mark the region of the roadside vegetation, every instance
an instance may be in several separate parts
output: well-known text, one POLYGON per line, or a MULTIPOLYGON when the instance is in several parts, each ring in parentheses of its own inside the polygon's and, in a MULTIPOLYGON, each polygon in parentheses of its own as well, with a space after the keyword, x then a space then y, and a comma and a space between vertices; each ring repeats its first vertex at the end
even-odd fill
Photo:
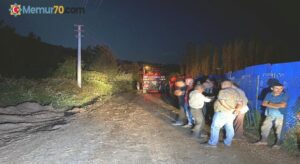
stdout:
POLYGON ((10 106, 29 101, 36 102, 44 105, 49 104, 58 109, 62 110, 66 110, 76 106, 80 107, 92 102, 110 97, 111 95, 126 91, 131 91, 133 88, 133 83, 137 77, 139 65, 137 63, 127 62, 125 67, 123 63, 117 60, 110 47, 103 45, 99 45, 87 48, 82 50, 82 88, 77 87, 76 74, 76 49, 68 48, 61 46, 53 45, 43 42, 42 38, 31 32, 26 37, 15 32, 15 29, 7 25, 2 21, 0 21, 0 33, 3 37, 0 38, 0 47, 1 51, 0 60, 0 107, 10 106))
MULTIPOLYGON (((134 63, 127 64, 127 70, 119 69, 120 67, 110 48, 106 46, 102 45, 100 46, 90 47, 86 50, 83 51, 82 89, 77 86, 76 75, 76 59, 75 55, 62 55, 65 59, 59 59, 63 62, 58 63, 54 70, 52 72, 44 71, 49 76, 43 77, 30 76, 29 71, 26 70, 28 76, 21 77, 19 76, 14 77, 0 76, 0 106, 2 107, 19 104, 26 101, 36 102, 43 105, 51 105, 60 110, 66 110, 75 107, 81 107, 94 101, 102 100, 107 98, 114 94, 133 90, 133 82, 137 77, 138 65, 134 63)), ((10 67, 5 67, 8 72, 10 67)), ((30 72, 33 74, 36 72, 34 71, 30 72)), ((30 61, 33 62, 41 62, 39 61, 30 61)), ((38 72, 38 67, 35 68, 38 72)), ((50 71, 53 68, 49 68, 50 71)))
MULTIPOLYGON (((283 149, 289 153, 296 155, 300 153, 299 151, 300 147, 300 122, 295 126, 289 129, 285 134, 284 138, 285 138, 282 144, 282 149, 283 149)), ((248 113, 248 115, 251 114, 253 115, 253 120, 250 121, 249 119, 250 117, 249 116, 245 117, 245 129, 246 135, 255 141, 260 139, 260 127, 261 129, 263 119, 261 115, 258 111, 258 110, 253 111, 255 112, 248 113)), ((276 137, 275 131, 272 129, 270 132, 268 139, 268 143, 269 145, 273 145, 275 143, 276 137)))
POLYGON ((61 110, 66 110, 76 106, 80 107, 95 101, 99 100, 104 99, 114 94, 126 91, 130 91, 133 89, 132 80, 132 74, 118 74, 114 75, 110 74, 106 74, 94 71, 83 71, 82 74, 83 75, 82 88, 80 89, 77 85, 76 79, 73 79, 65 77, 52 77, 41 79, 27 79, 23 78, 19 79, 5 78, 1 78, 0 87, 0 104, 3 108, 3 106, 15 105, 20 103, 29 101, 36 102, 43 105, 47 105, 51 104, 54 107, 61 110))

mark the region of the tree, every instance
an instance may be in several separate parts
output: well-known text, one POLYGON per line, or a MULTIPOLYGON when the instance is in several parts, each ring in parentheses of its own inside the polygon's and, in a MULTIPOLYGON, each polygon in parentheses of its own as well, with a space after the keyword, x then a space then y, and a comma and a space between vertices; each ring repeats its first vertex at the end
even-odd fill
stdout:
POLYGON ((224 70, 224 73, 229 72, 233 70, 232 65, 232 51, 233 47, 231 43, 226 43, 222 48, 222 62, 224 70))
POLYGON ((256 46, 257 42, 254 40, 250 40, 247 45, 247 61, 246 59, 245 65, 248 66, 254 65, 256 56, 256 46))
POLYGON ((41 40, 40 36, 38 36, 32 32, 29 32, 28 37, 28 38, 33 39, 38 41, 42 41, 41 40))
POLYGON ((220 62, 218 48, 215 47, 213 51, 212 65, 211 68, 212 66, 211 71, 212 69, 211 73, 213 74, 217 74, 221 73, 219 71, 221 67, 220 66, 220 62))
POLYGON ((91 64, 89 68, 92 70, 102 72, 115 72, 118 70, 117 61, 111 50, 108 46, 104 45, 98 45, 91 50, 92 55, 96 58, 95 59, 91 64))
POLYGON ((230 54, 232 55, 232 61, 233 59, 232 66, 232 70, 238 70, 243 68, 247 65, 245 65, 245 60, 247 60, 245 56, 246 56, 244 42, 243 40, 235 40, 233 44, 232 51, 230 54))

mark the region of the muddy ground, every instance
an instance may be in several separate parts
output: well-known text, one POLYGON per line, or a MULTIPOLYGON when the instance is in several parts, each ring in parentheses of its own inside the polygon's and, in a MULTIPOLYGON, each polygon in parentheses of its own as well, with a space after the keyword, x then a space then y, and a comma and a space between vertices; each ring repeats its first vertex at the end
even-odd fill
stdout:
MULTIPOLYGON (((175 127, 171 125, 174 115, 175 108, 161 100, 159 96, 130 93, 126 93, 114 97, 109 101, 104 104, 93 104, 87 111, 79 113, 69 117, 54 112, 52 116, 64 125, 52 124, 45 130, 37 130, 32 127, 27 133, 16 133, 19 135, 18 140, 9 140, 9 132, 4 138, 2 129, 0 135, 3 142, 8 141, 0 147, 0 163, 52 163, 116 163, 179 163, 236 164, 253 164, 274 163, 300 164, 300 157, 290 155, 281 150, 274 150, 268 147, 260 146, 255 146, 246 141, 235 141, 230 148, 224 147, 221 142, 218 148, 206 148, 201 144, 199 139, 193 138, 189 130, 181 127, 175 127)), ((8 127, 9 131, 14 128, 8 127)))

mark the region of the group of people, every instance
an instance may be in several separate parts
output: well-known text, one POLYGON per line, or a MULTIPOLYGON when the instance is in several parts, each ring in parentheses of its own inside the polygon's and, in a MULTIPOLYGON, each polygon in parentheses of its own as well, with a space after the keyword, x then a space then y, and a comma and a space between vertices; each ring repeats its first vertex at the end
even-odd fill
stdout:
MULTIPOLYGON (((244 91, 235 83, 229 80, 225 80, 220 83, 220 89, 215 81, 211 79, 206 79, 205 81, 194 84, 194 80, 191 78, 185 78, 176 80, 174 95, 177 95, 179 107, 180 109, 179 116, 173 125, 178 126, 182 126, 186 128, 190 128, 194 136, 198 138, 203 138, 208 137, 208 134, 204 128, 207 122, 210 126, 210 135, 207 143, 203 143, 205 147, 216 148, 219 142, 219 134, 221 129, 224 128, 225 133, 223 142, 225 146, 231 146, 233 139, 241 140, 245 139, 243 126, 245 114, 248 112, 248 100, 244 91)), ((271 85, 271 91, 265 97, 262 104, 265 108, 265 118, 261 128, 261 140, 255 143, 255 145, 267 145, 267 138, 273 126, 275 127, 276 137, 276 141, 273 147, 276 148, 280 147, 282 137, 281 134, 284 116, 283 114, 287 104, 288 97, 284 91, 284 87, 281 83, 277 82, 271 85)))

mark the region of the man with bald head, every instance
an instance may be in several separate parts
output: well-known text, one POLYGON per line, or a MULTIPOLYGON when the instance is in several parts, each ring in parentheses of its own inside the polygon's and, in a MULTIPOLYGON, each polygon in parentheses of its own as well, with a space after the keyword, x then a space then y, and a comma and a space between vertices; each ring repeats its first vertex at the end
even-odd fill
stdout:
POLYGON ((205 144, 205 147, 209 147, 216 148, 219 140, 219 134, 220 130, 224 125, 226 133, 226 137, 224 140, 224 144, 225 146, 229 146, 231 145, 234 134, 233 122, 235 117, 235 113, 241 109, 242 105, 242 99, 240 95, 236 89, 232 88, 232 83, 230 80, 226 80, 221 83, 221 89, 219 93, 216 101, 214 104, 214 114, 212 123, 211 128, 211 133, 210 138, 207 144, 205 144))

